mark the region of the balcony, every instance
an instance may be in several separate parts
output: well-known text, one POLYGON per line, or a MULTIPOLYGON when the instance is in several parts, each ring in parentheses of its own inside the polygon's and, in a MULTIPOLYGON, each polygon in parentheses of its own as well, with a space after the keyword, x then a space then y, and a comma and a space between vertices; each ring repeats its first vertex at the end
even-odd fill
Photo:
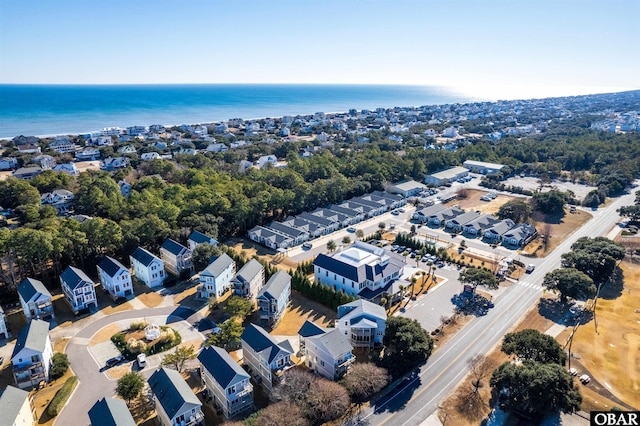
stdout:
POLYGON ((341 368, 346 368, 355 362, 355 357, 351 354, 347 355, 342 361, 338 361, 336 365, 336 368, 340 369, 341 368))
POLYGON ((204 420, 204 416, 202 412, 203 411, 197 411, 199 412, 194 415, 186 415, 184 416, 189 418, 188 420, 184 420, 179 422, 177 421, 173 422, 174 426, 195 426, 201 424, 203 424, 204 420))
POLYGON ((12 368, 14 375, 16 375, 20 373, 34 369, 43 370, 43 365, 41 361, 40 361, 29 364, 26 364, 22 366, 17 366, 13 365, 12 368))
POLYGON ((253 386, 249 383, 244 389, 239 392, 235 393, 238 398, 241 398, 250 394, 253 392, 253 386))

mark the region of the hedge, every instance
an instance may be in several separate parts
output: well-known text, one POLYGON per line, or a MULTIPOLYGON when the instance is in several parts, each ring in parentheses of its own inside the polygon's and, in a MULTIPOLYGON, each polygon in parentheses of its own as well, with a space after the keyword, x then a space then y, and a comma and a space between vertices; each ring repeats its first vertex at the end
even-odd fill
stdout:
POLYGON ((48 414, 53 417, 57 416, 62 409, 66 403, 71 394, 77 385, 78 380, 76 376, 70 376, 66 381, 63 386, 59 389, 50 403, 47 409, 48 414))

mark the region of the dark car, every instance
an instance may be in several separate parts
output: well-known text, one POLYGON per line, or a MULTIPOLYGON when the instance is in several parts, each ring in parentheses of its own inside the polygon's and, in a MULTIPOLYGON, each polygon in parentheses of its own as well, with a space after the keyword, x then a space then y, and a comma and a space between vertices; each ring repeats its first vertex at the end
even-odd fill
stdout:
POLYGON ((107 366, 106 367, 110 368, 119 364, 125 360, 124 356, 120 355, 121 356, 114 357, 107 360, 105 364, 107 366))

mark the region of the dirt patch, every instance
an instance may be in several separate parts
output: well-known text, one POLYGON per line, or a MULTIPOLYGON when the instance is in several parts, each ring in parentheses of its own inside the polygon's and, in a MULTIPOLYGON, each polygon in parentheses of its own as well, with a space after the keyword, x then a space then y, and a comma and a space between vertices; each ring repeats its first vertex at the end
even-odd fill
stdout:
POLYGON ((291 305, 278 325, 271 333, 275 335, 283 335, 292 336, 297 335, 298 331, 307 319, 322 327, 327 327, 337 316, 336 312, 320 304, 305 297, 297 291, 293 290, 291 297, 291 305))
POLYGON ((131 369, 133 362, 126 362, 126 363, 118 365, 109 369, 104 372, 111 380, 116 380, 122 377, 128 373, 132 371, 131 369))
POLYGON ((118 312, 131 310, 133 309, 132 305, 128 302, 127 302, 114 306, 108 306, 101 310, 104 314, 109 315, 118 312))
POLYGON ((91 338, 89 346, 92 346, 110 340, 111 336, 122 331, 120 327, 116 324, 110 324, 99 331, 91 338))
POLYGON ((46 413, 46 409, 58 390, 62 387, 66 380, 73 375, 73 374, 70 368, 62 377, 50 382, 42 389, 33 391, 34 404, 36 411, 36 415, 38 419, 37 425, 52 425, 57 418, 55 417, 51 417, 46 413))
MULTIPOLYGON (((640 408, 640 359, 638 355, 640 347, 640 266, 626 262, 621 262, 624 280, 624 287, 620 296, 612 299, 599 298, 596 309, 597 331, 594 320, 579 327, 574 336, 572 346, 572 353, 579 357, 578 361, 592 378, 603 386, 617 398, 636 409, 640 408)), ((570 329, 558 336, 557 340, 564 345, 569 335, 570 329)), ((594 400, 586 403, 595 404, 594 400)), ((601 399, 602 395, 595 395, 601 399)))
POLYGON ((534 225, 540 234, 544 234, 547 230, 547 224, 549 224, 549 241, 545 250, 541 236, 539 236, 527 245, 521 253, 522 255, 532 254, 539 257, 543 257, 550 253, 571 234, 585 223, 592 218, 591 214, 582 210, 578 210, 572 214, 567 209, 564 216, 560 218, 549 218, 545 221, 535 221, 534 225))
POLYGON ((461 208, 467 210, 478 210, 482 213, 495 214, 502 205, 511 200, 516 198, 506 195, 500 194, 494 199, 488 202, 480 199, 490 191, 485 191, 474 189, 466 189, 467 197, 463 199, 458 198, 451 201, 445 205, 450 206, 457 205, 461 208))
POLYGON ((151 293, 147 293, 139 294, 137 297, 143 304, 150 308, 156 307, 160 305, 164 300, 162 296, 154 292, 149 292, 151 293))
POLYGON ((198 302, 194 301, 197 290, 197 285, 189 288, 174 296, 174 303, 177 305, 189 305, 189 306, 198 304, 202 305, 203 301, 201 300, 198 302))

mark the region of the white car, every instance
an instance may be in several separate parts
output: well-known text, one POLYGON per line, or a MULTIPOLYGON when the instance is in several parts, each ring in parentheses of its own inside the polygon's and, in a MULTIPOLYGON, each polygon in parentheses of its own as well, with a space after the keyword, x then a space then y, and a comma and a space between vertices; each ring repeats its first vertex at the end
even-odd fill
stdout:
POLYGON ((580 375, 580 380, 583 384, 587 384, 589 383, 591 379, 589 375, 585 374, 584 373, 581 377, 580 375))
POLYGON ((141 353, 137 355, 137 362, 140 368, 144 368, 146 365, 146 355, 143 353, 141 353))
POLYGON ((577 369, 576 369, 572 367, 567 371, 573 376, 577 376, 578 374, 578 373, 577 369))
POLYGON ((534 271, 535 267, 535 265, 531 264, 529 264, 526 268, 526 273, 532 273, 534 271))

